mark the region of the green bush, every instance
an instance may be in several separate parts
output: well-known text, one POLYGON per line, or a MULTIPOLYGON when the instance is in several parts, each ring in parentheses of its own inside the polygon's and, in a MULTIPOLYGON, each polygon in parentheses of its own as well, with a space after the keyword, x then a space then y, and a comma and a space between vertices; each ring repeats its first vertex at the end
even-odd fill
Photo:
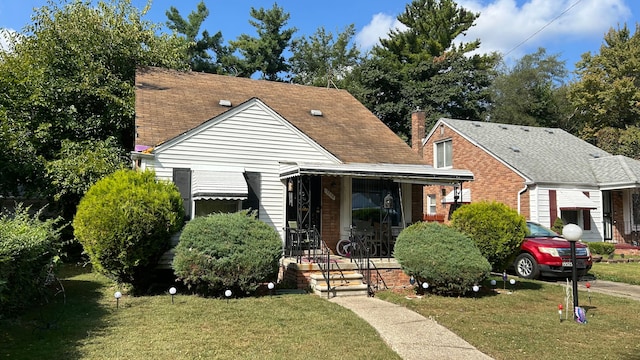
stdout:
POLYGON ((256 218, 255 214, 242 211, 234 214, 221 213, 193 219, 185 226, 176 249, 173 266, 176 276, 188 287, 203 295, 215 295, 227 288, 234 289, 234 293, 251 293, 256 289, 259 283, 276 277, 280 258, 282 253, 282 242, 276 230, 256 218))
POLYGON ((157 180, 153 171, 120 170, 100 180, 90 188, 80 202, 73 224, 75 235, 88 255, 94 269, 118 282, 133 285, 134 290, 139 290, 150 281, 150 276, 160 257, 170 247, 170 237, 182 227, 184 212, 181 196, 174 183, 157 180))
POLYGON ((0 217, 0 317, 15 313, 35 303, 41 290, 46 272, 55 259, 61 245, 58 243, 60 230, 58 226, 59 219, 39 220, 41 211, 33 215, 29 215, 29 209, 18 205, 13 214, 3 213, 0 217))
POLYGON ((504 204, 496 202, 480 202, 463 205, 452 214, 451 223, 452 227, 472 238, 482 254, 489 262, 494 270, 499 271, 505 270, 512 263, 513 257, 518 251, 527 233, 526 219, 515 211, 504 204))
POLYGON ((559 234, 562 234, 562 232, 564 225, 565 225, 563 220, 560 218, 556 218, 551 229, 553 231, 559 234))
POLYGON ((492 266, 482 255, 472 240, 465 235, 446 225, 432 222, 418 222, 401 231, 395 245, 394 256, 407 274, 413 276, 421 282, 427 282, 432 292, 444 295, 462 295, 471 290, 474 284, 478 284, 489 275, 492 266))
POLYGON ((586 244, 590 250, 592 254, 602 255, 606 255, 607 256, 613 254, 615 250, 615 246, 613 243, 597 242, 588 242, 584 244, 586 244))

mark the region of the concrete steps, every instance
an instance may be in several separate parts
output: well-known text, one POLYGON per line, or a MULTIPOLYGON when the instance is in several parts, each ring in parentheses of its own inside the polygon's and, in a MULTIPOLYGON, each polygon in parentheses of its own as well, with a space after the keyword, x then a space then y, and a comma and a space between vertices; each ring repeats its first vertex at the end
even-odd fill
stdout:
POLYGON ((327 286, 327 281, 325 277, 322 273, 314 274, 310 274, 310 285, 315 295, 330 297, 343 296, 368 296, 368 287, 363 281, 363 275, 354 271, 336 271, 334 270, 329 272, 329 286, 327 286))

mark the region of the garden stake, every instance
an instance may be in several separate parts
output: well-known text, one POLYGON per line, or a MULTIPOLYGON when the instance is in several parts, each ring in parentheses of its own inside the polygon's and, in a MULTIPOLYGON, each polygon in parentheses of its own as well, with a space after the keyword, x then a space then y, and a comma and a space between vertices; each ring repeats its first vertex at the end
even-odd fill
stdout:
POLYGON ((589 305, 591 305, 591 300, 590 289, 591 285, 590 282, 586 282, 585 286, 586 286, 588 294, 588 297, 589 305))
POLYGON ((562 318, 563 306, 561 302, 559 305, 558 303, 558 310, 560 324, 562 322, 562 318))

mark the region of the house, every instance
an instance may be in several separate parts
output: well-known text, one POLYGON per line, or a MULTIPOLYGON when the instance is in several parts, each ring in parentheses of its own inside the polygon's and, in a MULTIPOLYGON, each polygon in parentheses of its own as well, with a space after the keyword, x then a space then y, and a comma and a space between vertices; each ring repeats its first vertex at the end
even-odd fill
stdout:
POLYGON ((462 168, 470 170, 474 175, 475 180, 460 187, 442 186, 425 186, 425 212, 432 215, 447 216, 454 202, 463 203, 486 200, 502 202, 515 209, 529 220, 551 227, 558 217, 566 223, 576 223, 584 229, 583 241, 608 241, 618 243, 624 242, 637 244, 640 228, 640 162, 624 156, 614 156, 560 129, 502 124, 441 118, 427 134, 421 133, 420 123, 424 123, 424 113, 417 112, 412 115, 414 141, 412 147, 437 169, 462 168))
POLYGON ((375 116, 345 90, 332 89, 192 72, 181 72, 156 68, 139 69, 136 75, 136 123, 135 150, 131 155, 136 168, 156 170, 156 177, 176 182, 184 200, 186 214, 188 218, 220 211, 256 210, 260 219, 281 233, 285 254, 291 254, 295 243, 291 233, 317 231, 323 244, 334 253, 339 240, 350 238, 355 223, 367 222, 375 232, 375 239, 383 236, 383 223, 398 229, 422 218, 422 187, 426 184, 453 185, 473 180, 472 172, 451 167, 437 169, 429 165, 375 116), (390 199, 386 206, 382 203, 385 198, 390 199))

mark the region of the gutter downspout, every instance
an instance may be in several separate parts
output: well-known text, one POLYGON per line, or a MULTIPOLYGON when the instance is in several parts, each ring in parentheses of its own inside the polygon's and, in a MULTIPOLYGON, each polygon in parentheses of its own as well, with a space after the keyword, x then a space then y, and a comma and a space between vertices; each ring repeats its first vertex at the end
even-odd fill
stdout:
POLYGON ((522 194, 527 191, 528 187, 528 186, 526 183, 525 185, 519 192, 518 190, 517 203, 517 211, 521 216, 521 199, 520 199, 522 194))

